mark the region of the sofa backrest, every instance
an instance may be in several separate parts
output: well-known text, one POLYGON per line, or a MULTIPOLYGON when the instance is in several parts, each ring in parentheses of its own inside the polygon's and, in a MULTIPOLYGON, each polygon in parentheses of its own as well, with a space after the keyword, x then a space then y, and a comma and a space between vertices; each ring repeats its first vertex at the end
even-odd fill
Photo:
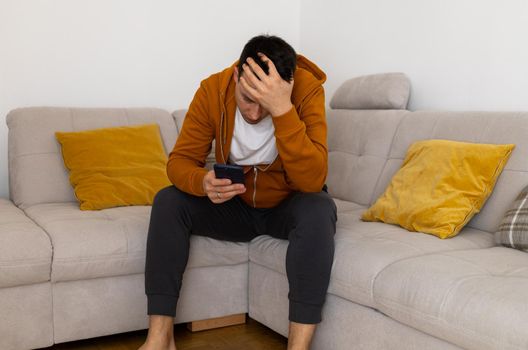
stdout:
POLYGON ((80 108, 46 107, 17 108, 8 114, 6 120, 9 129, 8 142, 9 178, 10 197, 16 205, 23 209, 35 204, 44 203, 76 201, 69 179, 69 173, 65 166, 62 158, 60 145, 55 138, 55 131, 79 131, 99 128, 156 123, 160 126, 160 132, 166 152, 170 152, 178 134, 175 122, 170 113, 165 110, 150 108, 80 108))
POLYGON ((327 112, 328 138, 328 173, 326 182, 329 194, 336 198, 354 202, 366 206, 372 202, 372 197, 389 155, 393 137, 400 122, 408 112, 399 110, 359 110, 331 109, 327 112))
POLYGON ((410 93, 410 83, 408 78, 400 73, 386 73, 355 78, 345 81, 335 93, 330 102, 330 107, 327 111, 328 139, 328 164, 329 168, 327 179, 328 191, 333 197, 367 206, 372 202, 372 197, 390 153, 391 145, 398 126, 406 115, 411 112, 406 110, 410 93))
POLYGON ((400 168, 408 148, 414 141, 430 139, 443 139, 468 142, 498 144, 515 144, 516 147, 498 180, 494 190, 481 211, 468 223, 469 227, 491 232, 497 229, 504 214, 519 193, 528 183, 528 112, 475 112, 419 111, 413 112, 394 109, 376 110, 360 109, 391 105, 400 109, 404 104, 398 102, 398 96, 404 100, 405 83, 394 83, 395 76, 391 76, 392 84, 381 83, 379 88, 372 82, 362 87, 369 87, 361 91, 356 85, 364 82, 367 77, 357 78, 344 83, 337 91, 330 105, 331 109, 327 111, 329 156, 329 172, 327 180, 330 194, 337 198, 351 201, 367 206, 371 206, 385 190, 394 175, 400 168), (387 104, 387 100, 392 100, 393 104, 387 104))

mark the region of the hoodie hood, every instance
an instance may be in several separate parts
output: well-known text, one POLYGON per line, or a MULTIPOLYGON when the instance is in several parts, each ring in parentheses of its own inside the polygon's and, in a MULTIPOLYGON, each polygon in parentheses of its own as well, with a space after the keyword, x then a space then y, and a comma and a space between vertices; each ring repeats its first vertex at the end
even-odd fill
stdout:
POLYGON ((310 95, 326 81, 326 74, 314 63, 302 55, 297 55, 297 68, 294 74, 294 86, 291 99, 296 108, 300 109, 306 97, 310 95))
POLYGON ((319 83, 319 84, 323 84, 326 80, 326 74, 314 63, 307 58, 301 55, 297 55, 297 69, 301 69, 306 71, 312 74, 314 77, 319 83))

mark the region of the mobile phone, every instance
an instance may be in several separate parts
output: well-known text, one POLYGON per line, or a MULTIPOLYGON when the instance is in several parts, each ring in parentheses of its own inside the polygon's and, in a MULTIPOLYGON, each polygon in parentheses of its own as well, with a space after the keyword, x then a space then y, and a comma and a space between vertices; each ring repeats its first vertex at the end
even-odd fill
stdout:
POLYGON ((226 178, 230 179, 232 183, 238 183, 245 184, 244 176, 243 167, 238 165, 222 164, 216 163, 218 164, 214 164, 214 170, 216 178, 226 178))

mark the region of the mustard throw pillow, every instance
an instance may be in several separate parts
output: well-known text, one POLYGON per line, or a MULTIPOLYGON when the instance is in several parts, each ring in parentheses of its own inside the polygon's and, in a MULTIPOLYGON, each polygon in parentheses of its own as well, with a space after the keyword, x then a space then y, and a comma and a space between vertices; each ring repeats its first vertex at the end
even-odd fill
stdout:
POLYGON ((427 140, 413 143, 408 150, 401 169, 395 174, 386 190, 378 199, 361 217, 366 221, 381 221, 386 223, 397 224, 408 230, 432 234, 443 239, 457 235, 464 226, 482 207, 494 188, 496 181, 510 156, 515 144, 500 145, 467 143, 444 140, 427 140))
POLYGON ((56 137, 62 147, 62 154, 65 165, 70 172, 69 179, 80 205, 80 210, 94 210, 120 206, 135 205, 151 205, 155 194, 161 189, 171 184, 166 173, 167 156, 164 151, 157 123, 145 125, 106 128, 76 132, 55 132, 56 137))

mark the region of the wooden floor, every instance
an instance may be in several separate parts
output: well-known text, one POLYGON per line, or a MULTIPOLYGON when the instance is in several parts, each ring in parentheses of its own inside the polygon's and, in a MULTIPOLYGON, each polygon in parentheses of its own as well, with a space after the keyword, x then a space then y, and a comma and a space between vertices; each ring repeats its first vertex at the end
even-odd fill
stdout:
MULTIPOLYGON (((175 339, 178 350, 282 350, 286 349, 287 343, 287 339, 254 320, 248 317, 245 324, 232 326, 210 330, 195 332, 190 332, 187 328, 185 324, 179 324, 174 326, 175 339)), ((147 329, 138 331, 59 344, 41 349, 50 350, 137 350, 144 342, 147 335, 147 329)))

